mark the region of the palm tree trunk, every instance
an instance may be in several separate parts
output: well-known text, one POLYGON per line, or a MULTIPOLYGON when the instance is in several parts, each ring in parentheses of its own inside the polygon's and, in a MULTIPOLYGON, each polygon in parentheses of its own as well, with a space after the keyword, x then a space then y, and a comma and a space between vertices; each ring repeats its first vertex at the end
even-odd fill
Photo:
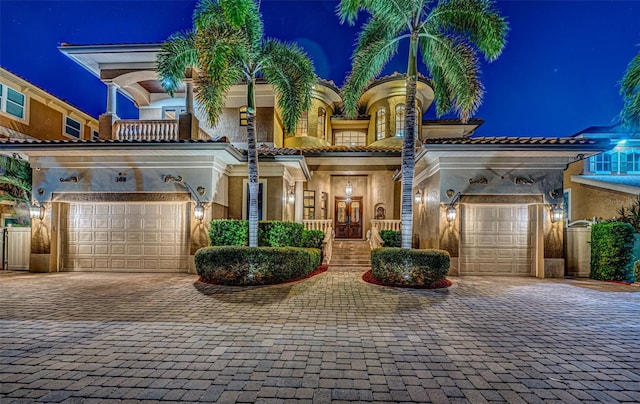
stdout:
POLYGON ((402 179, 401 214, 401 247, 404 249, 412 249, 413 223, 413 197, 412 193, 415 162, 415 141, 417 130, 416 103, 417 71, 417 63, 418 37, 412 35, 410 41, 410 46, 407 75, 406 83, 405 118, 405 132, 403 138, 402 161, 401 169, 402 179))
POLYGON ((248 81, 247 110, 247 141, 248 163, 249 193, 249 215, 248 219, 249 229, 249 247, 258 247, 258 203, 257 203, 259 184, 258 157, 256 142, 255 123, 255 114, 256 110, 255 101, 255 76, 248 81))

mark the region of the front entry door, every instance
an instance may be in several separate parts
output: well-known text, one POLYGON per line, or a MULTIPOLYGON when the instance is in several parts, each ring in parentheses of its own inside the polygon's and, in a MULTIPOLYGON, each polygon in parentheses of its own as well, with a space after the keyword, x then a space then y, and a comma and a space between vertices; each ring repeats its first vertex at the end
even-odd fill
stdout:
POLYGON ((353 198, 339 197, 335 197, 335 224, 336 238, 358 239, 362 239, 362 214, 363 210, 362 203, 362 196, 353 198))

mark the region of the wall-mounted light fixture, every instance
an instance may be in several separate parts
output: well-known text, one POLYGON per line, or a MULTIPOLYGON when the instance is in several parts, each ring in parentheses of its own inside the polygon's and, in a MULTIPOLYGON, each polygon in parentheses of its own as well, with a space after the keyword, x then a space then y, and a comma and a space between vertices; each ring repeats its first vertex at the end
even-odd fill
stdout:
POLYGON ((195 219, 199 221, 203 220, 205 211, 205 207, 199 196, 203 196, 206 191, 205 187, 199 186, 197 187, 197 191, 193 189, 193 187, 185 181, 182 176, 164 175, 162 180, 166 183, 176 183, 182 185, 189 193, 195 201, 196 203, 193 214, 195 219))
POLYGON ((446 216, 447 222, 451 223, 455 221, 457 216, 457 213, 455 205, 456 201, 460 198, 460 192, 456 193, 455 192, 454 190, 450 189, 445 192, 448 197, 452 197, 451 201, 448 206, 446 210, 446 216))
POLYGON ((46 210, 44 204, 32 204, 30 208, 30 216, 32 219, 36 219, 43 220, 45 216, 46 210))
POLYGON ((194 208, 194 218, 199 221, 202 221, 204 217, 204 210, 205 210, 204 206, 201 202, 197 202, 194 208))
POLYGON ((420 204, 421 203, 423 198, 422 193, 420 189, 418 189, 415 194, 414 197, 414 201, 416 204, 420 204))
POLYGON ((287 194, 287 199, 290 204, 294 204, 295 202, 295 197, 294 186, 290 186, 289 189, 288 196, 287 194))
POLYGON ((78 181, 78 177, 76 176, 70 176, 68 177, 61 177, 59 181, 62 182, 66 182, 77 183, 78 181))
POLYGON ((557 223, 562 222, 564 215, 564 210, 561 205, 553 205, 550 210, 550 218, 552 223, 557 223))

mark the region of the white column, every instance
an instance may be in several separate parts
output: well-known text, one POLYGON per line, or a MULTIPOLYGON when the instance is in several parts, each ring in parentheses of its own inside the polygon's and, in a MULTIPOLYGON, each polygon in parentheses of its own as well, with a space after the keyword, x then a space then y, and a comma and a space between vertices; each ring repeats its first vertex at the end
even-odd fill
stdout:
POLYGON ((294 221, 297 223, 302 223, 304 214, 304 181, 295 181, 295 200, 294 221))
POLYGON ((107 94, 107 104, 106 113, 116 115, 116 104, 117 86, 116 84, 112 82, 108 82, 107 85, 108 89, 107 94))

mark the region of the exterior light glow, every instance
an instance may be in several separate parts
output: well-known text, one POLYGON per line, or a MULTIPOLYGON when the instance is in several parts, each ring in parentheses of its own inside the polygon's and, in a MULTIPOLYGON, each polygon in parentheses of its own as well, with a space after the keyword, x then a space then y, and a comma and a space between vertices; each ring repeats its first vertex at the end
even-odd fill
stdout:
POLYGON ((416 204, 420 204, 422 201, 422 194, 421 190, 418 189, 415 194, 414 197, 414 201, 416 204))
POLYGON ((347 197, 350 197, 352 195, 353 191, 353 187, 349 180, 347 183, 345 189, 345 190, 347 197))
POLYGON ((553 223, 557 223, 562 222, 564 214, 564 211, 561 206, 557 205, 554 205, 551 209, 551 222, 553 223))
POLYGON ((202 203, 200 202, 199 202, 195 205, 194 210, 194 216, 196 220, 202 221, 204 217, 204 207, 202 203))
POLYGON ((295 202, 295 194, 293 190, 290 190, 288 194, 288 201, 291 205, 292 204, 295 202))
POLYGON ((36 219, 43 220, 45 216, 45 206, 43 205, 32 205, 30 209, 30 216, 32 219, 36 219))
POLYGON ((449 223, 455 221, 457 215, 456 208, 452 205, 451 205, 447 207, 446 214, 446 218, 449 223))

